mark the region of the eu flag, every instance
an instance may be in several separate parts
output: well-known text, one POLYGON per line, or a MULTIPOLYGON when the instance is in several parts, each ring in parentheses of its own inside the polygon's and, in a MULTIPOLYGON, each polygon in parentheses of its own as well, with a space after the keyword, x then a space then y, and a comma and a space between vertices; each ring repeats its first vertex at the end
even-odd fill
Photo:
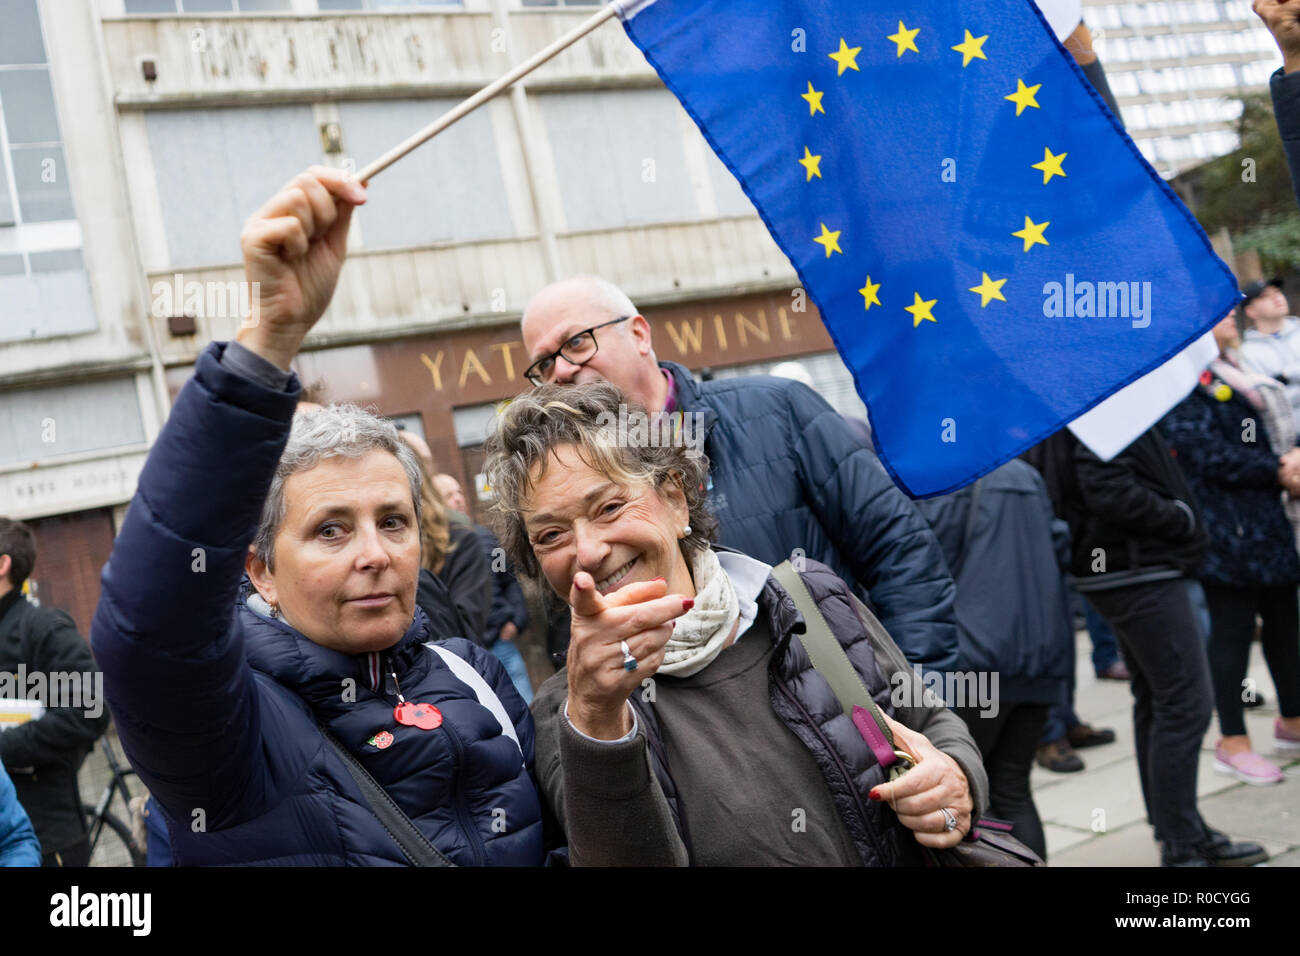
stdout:
POLYGON ((1231 310, 1238 298, 1235 282, 1186 208, 1143 158, 1029 0, 871 0, 656 0, 626 21, 625 28, 747 192, 816 304, 868 408, 881 458, 898 485, 919 498, 957 489, 1055 432, 1110 394, 1169 359, 1231 310))

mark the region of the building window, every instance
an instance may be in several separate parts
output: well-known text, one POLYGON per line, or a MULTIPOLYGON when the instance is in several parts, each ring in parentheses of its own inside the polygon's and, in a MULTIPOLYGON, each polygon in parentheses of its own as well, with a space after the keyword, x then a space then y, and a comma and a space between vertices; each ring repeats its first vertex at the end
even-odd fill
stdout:
POLYGON ((685 156, 680 106, 666 90, 637 90, 633 91, 543 94, 537 97, 552 152, 568 229, 588 230, 664 222, 694 221, 700 217, 685 156))
POLYGON ((171 267, 184 268, 240 263, 239 235, 245 220, 287 182, 311 164, 322 162, 316 126, 310 106, 276 106, 175 111, 150 111, 145 118, 171 267))
POLYGON ((7 392, 0 396, 0 469, 103 449, 140 446, 146 441, 135 378, 118 378, 107 380, 7 392))
MULTIPOLYGON (((365 249, 388 249, 451 242, 513 237, 516 231, 510 209, 489 107, 472 113, 386 171, 369 194, 367 204, 357 212, 365 249)), ((458 103, 455 99, 344 101, 338 107, 345 149, 359 168, 390 145, 401 141, 458 103)))
POLYGON ((462 0, 317 0, 320 12, 344 12, 348 11, 367 12, 395 12, 435 8, 445 8, 449 6, 462 6, 462 0))
POLYGON ((164 15, 182 13, 192 14, 270 12, 285 11, 291 10, 291 0, 125 0, 125 13, 132 14, 164 15))
POLYGON ((96 327, 88 277, 82 260, 80 235, 71 190, 46 49, 36 0, 0 0, 0 103, 0 304, 0 342, 92 331, 96 327))

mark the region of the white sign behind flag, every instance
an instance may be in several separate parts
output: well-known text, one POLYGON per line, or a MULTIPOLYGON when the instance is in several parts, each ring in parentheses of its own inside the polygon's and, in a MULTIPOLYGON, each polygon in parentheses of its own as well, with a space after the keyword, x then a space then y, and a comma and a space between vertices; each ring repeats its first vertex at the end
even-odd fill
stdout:
POLYGON ((1163 417, 1166 413, 1190 393, 1201 373, 1218 354, 1219 350, 1212 333, 1207 333, 1187 348, 1162 365, 1112 395, 1070 423, 1069 427, 1076 437, 1101 459, 1110 460, 1163 417))
POLYGON ((1063 42, 1074 30, 1082 20, 1082 0, 1036 0, 1036 4, 1046 19, 1059 40, 1063 42))

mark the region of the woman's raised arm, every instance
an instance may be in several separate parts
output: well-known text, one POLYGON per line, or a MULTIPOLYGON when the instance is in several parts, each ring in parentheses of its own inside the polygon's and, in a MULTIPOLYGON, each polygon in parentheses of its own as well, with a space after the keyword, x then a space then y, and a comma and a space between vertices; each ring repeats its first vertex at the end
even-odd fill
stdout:
MULTIPOLYGON (((289 433, 299 390, 296 378, 265 368, 280 387, 270 387, 266 376, 250 377, 245 370, 259 361, 245 352, 242 362, 229 360, 232 346, 215 342, 199 355, 193 378, 183 388, 149 456, 102 580, 102 593, 90 634, 123 745, 148 786, 181 824, 197 823, 199 809, 206 827, 220 826, 223 808, 256 800, 261 777, 255 772, 259 733, 253 679, 234 620, 235 599, 272 475, 289 433)), ((345 256, 347 228, 353 206, 364 200, 364 191, 338 171, 314 167, 288 184, 248 221, 241 239, 253 313, 239 337, 241 345, 286 372, 302 340, 328 304, 345 256)))

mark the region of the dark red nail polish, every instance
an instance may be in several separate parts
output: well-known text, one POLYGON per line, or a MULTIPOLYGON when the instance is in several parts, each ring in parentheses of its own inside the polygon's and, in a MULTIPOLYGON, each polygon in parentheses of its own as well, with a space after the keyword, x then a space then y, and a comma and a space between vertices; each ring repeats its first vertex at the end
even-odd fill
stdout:
POLYGON ((882 799, 881 795, 877 791, 873 789, 868 794, 869 798, 873 801, 881 801, 882 799))
POLYGON ((693 608, 694 604, 694 599, 687 598, 682 601, 684 611, 688 611, 693 608))

